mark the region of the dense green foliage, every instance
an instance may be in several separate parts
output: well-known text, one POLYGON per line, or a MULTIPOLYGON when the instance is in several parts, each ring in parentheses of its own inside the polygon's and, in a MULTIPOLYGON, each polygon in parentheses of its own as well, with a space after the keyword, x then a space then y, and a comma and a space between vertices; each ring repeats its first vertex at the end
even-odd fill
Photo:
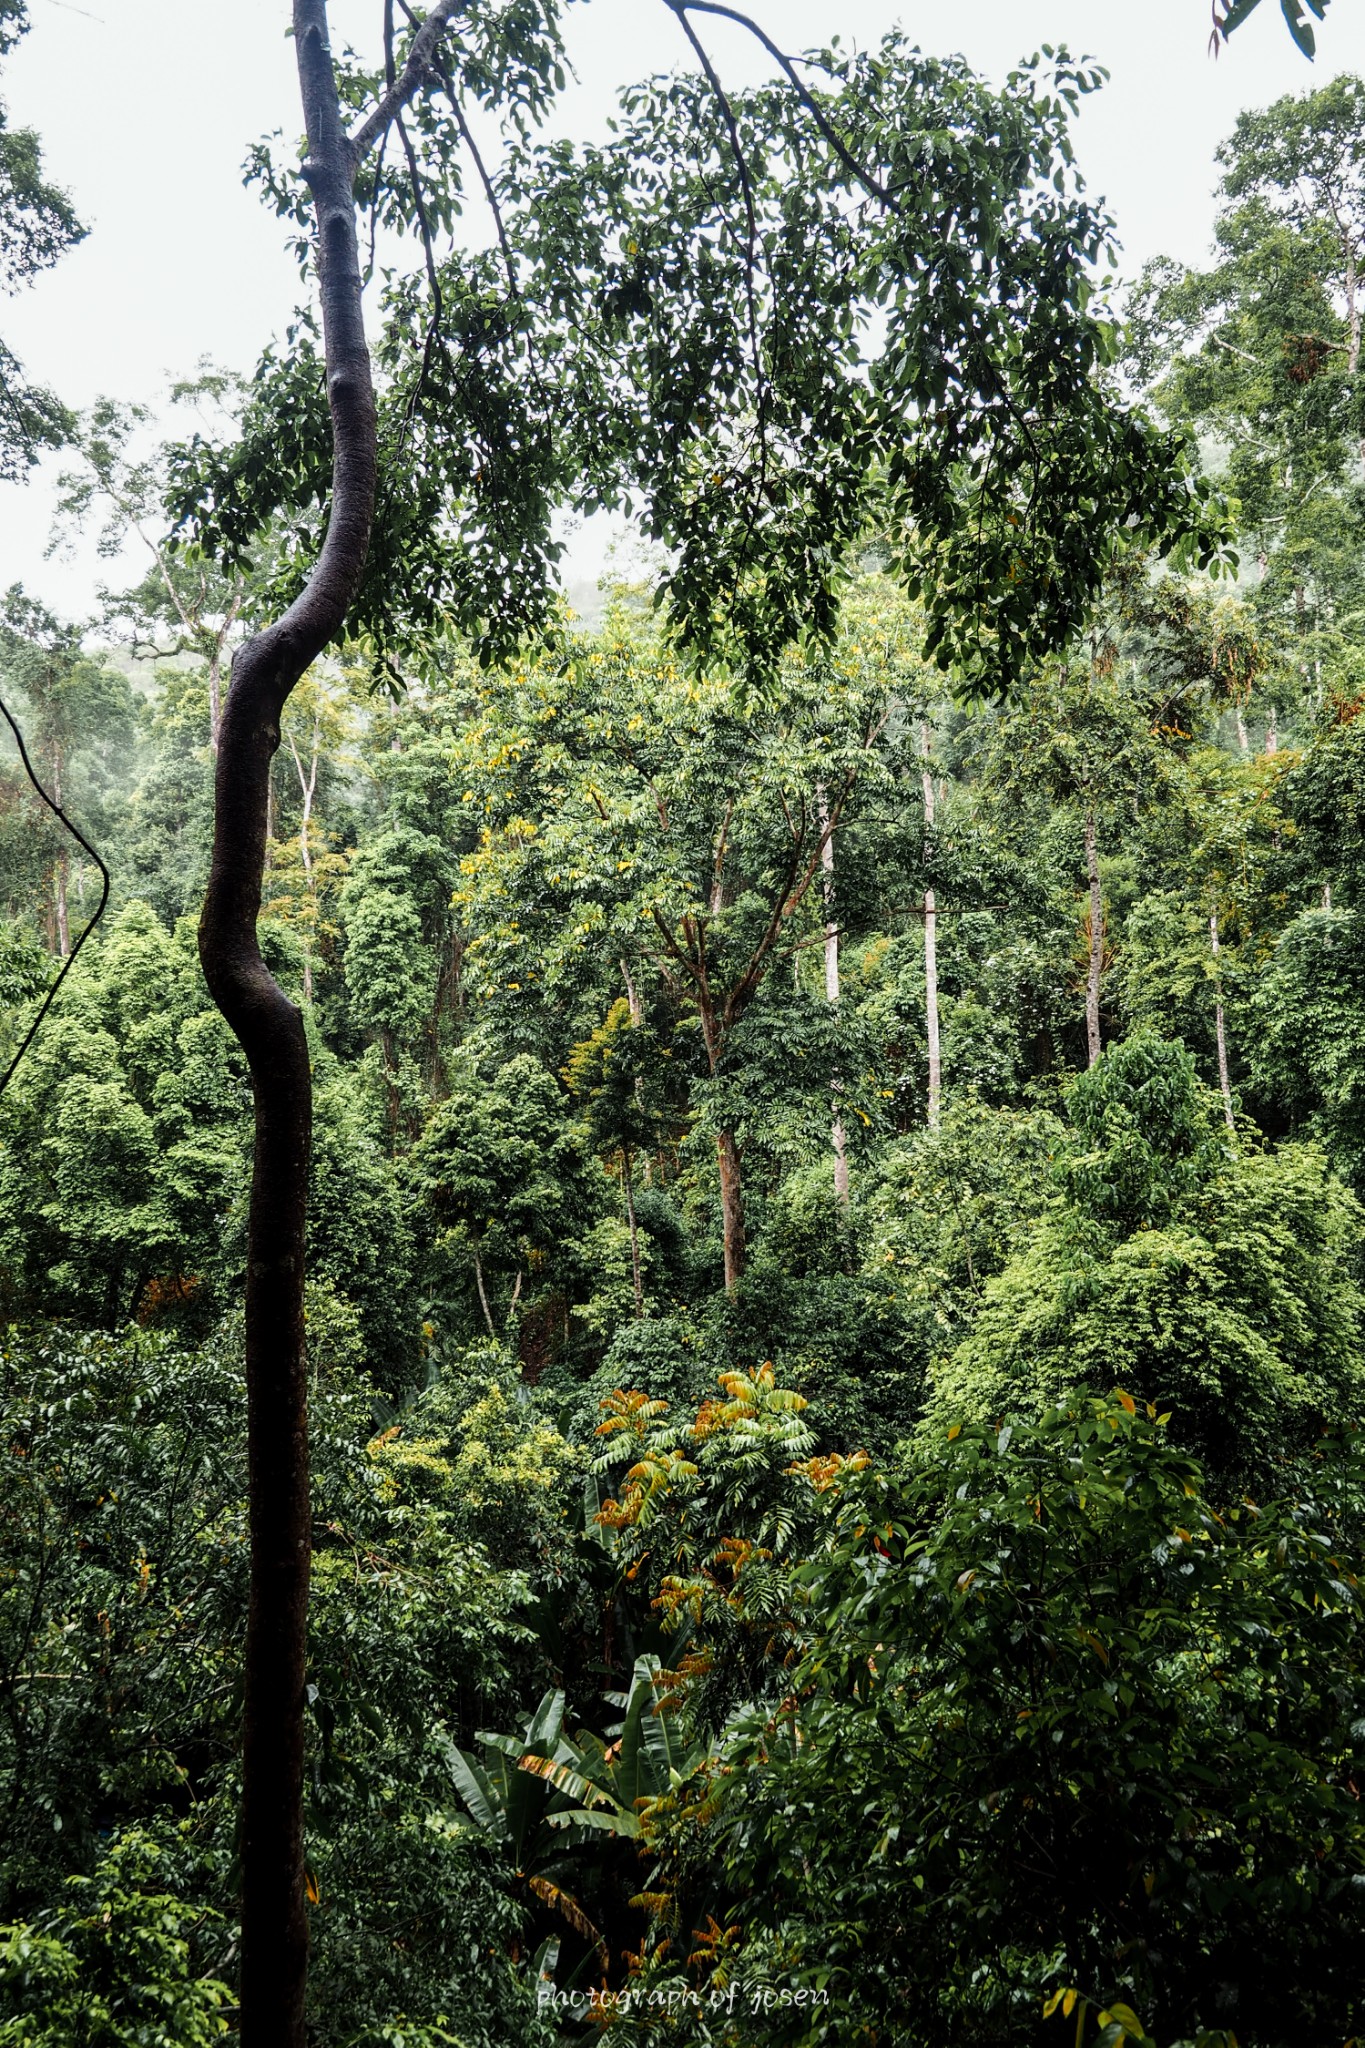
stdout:
MULTIPOLYGON (((1365 1879, 1364 1416, 1365 757, 1358 568, 1359 426, 1343 222, 1358 201, 1363 87, 1351 80, 1244 120, 1228 149, 1216 268, 1151 273, 1135 301, 1130 358, 1173 423, 1195 426, 1240 504, 1242 577, 1218 587, 1134 552, 1073 564, 1071 596, 1106 569, 1085 633, 1027 660, 1008 704, 949 699, 935 650, 970 631, 952 575, 898 589, 890 503, 864 496, 809 573, 839 622, 738 675, 723 662, 740 611, 789 605, 791 562, 763 589, 684 490, 673 604, 717 578, 706 667, 638 585, 615 584, 592 623, 561 615, 533 646, 445 631, 489 565, 451 556, 448 614, 397 692, 374 693, 375 639, 343 647, 290 700, 273 775, 262 943, 305 1015, 316 1080, 307 1324, 315 1455, 307 1835, 316 2048, 488 2048, 597 2038, 738 2048, 1045 2048, 1054 2041, 1334 2048, 1364 2030, 1357 1934, 1365 1879)), ((252 1107, 241 1055, 201 984, 192 926, 208 845, 215 663, 304 549, 310 510, 252 554, 245 495, 218 537, 236 568, 154 549, 152 579, 109 605, 158 661, 8 597, 0 663, 35 753, 113 869, 111 908, 0 1103, 0 2042, 30 2048, 194 2047, 231 2030, 246 1519, 240 1329, 252 1107)), ((94 903, 94 879, 0 758, 0 1059, 7 1060, 94 903)), ((596 326, 554 344, 603 405, 604 463, 640 428, 594 350, 640 346, 665 254, 645 230, 596 326)), ((66 511, 146 517, 168 463, 128 468, 126 416, 95 409, 66 511)), ((1058 147, 1060 109, 1024 110, 986 147, 976 83, 926 61, 914 77, 977 126, 957 173, 989 186, 1010 148, 1058 147)), ((597 273, 605 193, 649 213, 631 148, 557 163, 597 273)), ((989 348, 1044 348, 1021 308, 1069 190, 998 277, 989 348)), ((183 450, 170 469, 253 461, 279 395, 264 378, 230 451, 183 450)), ((709 289, 693 244, 661 380, 680 373, 709 289)), ((774 169, 759 225, 780 255, 804 217, 774 169)), ((484 536, 537 582, 538 500, 519 529, 484 536)), ((677 132, 698 110, 681 85, 630 109, 677 132)), ((385 400, 425 435, 396 341, 385 400)), ((921 388, 892 361, 875 401, 905 409, 921 388)), ((798 411, 813 363, 792 357, 778 382, 798 411)), ((943 125, 923 161, 947 179, 955 132, 943 125)), ((838 226, 824 161, 811 232, 838 226)), ((919 298, 908 284, 892 320, 904 351, 919 298)), ((1078 511, 1037 544, 1081 548, 1078 511)), ((689 178, 724 152, 699 129, 689 178)), ((773 512, 799 535, 820 498, 773 512)))
POLYGON ((1187 2037, 1213 2021, 1253 2040, 1329 2040, 1359 2004, 1352 1939, 1365 1863, 1358 1793, 1363 1670, 1353 1573, 1360 1560, 1358 1449, 1327 1447, 1303 1496, 1280 1508, 1216 1511, 1202 1494, 1198 1469, 1127 1398, 1055 1411, 1020 1431, 952 1430, 908 1473, 845 1482, 824 1553, 796 1577, 812 1620, 787 1692, 733 1718, 715 1756, 658 1826, 666 1864, 695 1920, 731 1899, 729 1939, 707 1961, 723 1981, 756 1954, 760 1969, 829 1998, 769 2015, 773 2039, 801 2043, 879 2033, 893 2015, 898 2039, 988 2042, 1033 2038, 1039 1988, 1084 1983, 1142 2013, 1157 2038, 1187 2037), (697 1827, 709 1829, 708 1863, 696 1865, 697 1827))

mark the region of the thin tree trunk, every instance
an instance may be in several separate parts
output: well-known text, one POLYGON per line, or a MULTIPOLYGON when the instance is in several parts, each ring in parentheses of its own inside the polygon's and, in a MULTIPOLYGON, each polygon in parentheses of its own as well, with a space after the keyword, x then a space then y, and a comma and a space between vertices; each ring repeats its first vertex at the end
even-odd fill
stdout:
POLYGON ((746 1246, 739 1148, 732 1130, 725 1128, 717 1132, 716 1139, 719 1167, 723 1229, 725 1289, 733 1293, 743 1273, 746 1259, 746 1246))
POLYGON ((1209 924, 1212 952, 1215 965, 1215 1028, 1220 1091, 1222 1096, 1225 1119, 1230 1130, 1235 1130, 1235 1123, 1229 1077, 1220 963, 1220 947, 1217 914, 1210 913, 1209 924))
POLYGON ((70 954, 69 916, 67 894, 67 877, 68 863, 66 851, 62 849, 58 854, 54 875, 54 886, 58 955, 65 960, 70 954))
MULTIPOLYGON (((923 907, 928 1069, 927 1121, 931 1128, 937 1128, 940 1120, 942 1084, 939 1003, 936 945, 936 895, 932 888, 924 892, 923 907)), ((925 764, 922 774, 925 831, 932 830, 936 817, 935 787, 928 763, 930 754, 930 732, 927 719, 920 726, 921 753, 925 764)))
POLYGON ((644 1307, 637 1221, 633 1195, 633 1162, 630 1147, 622 1147, 622 1154, 624 1191, 631 1250, 636 1320, 644 1320, 644 1307))
POLYGON ((497 1333, 492 1316, 485 1285, 480 1255, 476 1248, 473 1253, 473 1263, 477 1290, 482 1310, 490 1337, 497 1342, 497 1333))
MULTIPOLYGON (((59 848, 53 872, 53 895, 57 948, 59 956, 64 959, 70 955, 69 918, 67 896, 68 857, 63 843, 59 848)), ((59 807, 62 802, 62 756, 60 747, 54 747, 51 775, 53 797, 59 807)))
MULTIPOLYGON (((207 671, 211 751, 217 756, 221 726, 221 676, 223 655, 242 606, 244 594, 240 589, 234 593, 216 631, 209 634, 203 623, 206 586, 201 577, 200 605, 193 613, 183 601, 166 552, 146 531, 143 525, 134 517, 132 526, 153 556, 172 606, 189 641, 202 652, 206 634, 208 638, 207 671)), ((123 503, 125 511, 131 510, 126 501, 114 500, 123 503)))
MULTIPOLYGON (((840 997, 839 950, 838 926, 834 919, 834 884, 835 862, 834 833, 830 828, 825 794, 822 787, 818 794, 819 813, 822 832, 822 884, 826 918, 824 929, 824 954, 825 988, 828 1003, 837 1011, 840 997)), ((831 1136, 834 1159, 834 1185, 837 1202, 846 1216, 849 1210, 850 1190, 845 1130, 838 1102, 840 1084, 837 1074, 834 1079, 834 1098, 831 1136)))
MULTIPOLYGON (((821 872, 823 835, 811 846, 804 827, 796 827, 789 815, 787 821, 792 838, 787 872, 767 925, 744 968, 720 1002, 711 986, 707 952, 708 919, 689 914, 683 918, 679 939, 655 908, 653 915, 670 954, 691 982, 711 1076, 719 1073, 729 1032, 736 1026, 763 982, 786 919, 794 913, 821 872)), ((732 1290, 744 1268, 745 1246, 739 1148, 732 1127, 716 1132, 725 1234, 727 1291, 732 1290)), ((726 855, 735 799, 728 800, 715 845, 708 917, 717 917, 726 903, 726 855)), ((844 789, 829 809, 828 829, 836 828, 855 777, 849 772, 844 789)))
POLYGON ((637 1028, 643 1023, 643 1009, 636 985, 631 975, 627 962, 623 958, 620 963, 626 986, 629 1011, 632 1026, 637 1028))
MULTIPOLYGON (((632 1028, 640 1028, 643 1023, 643 1005, 626 959, 622 958, 620 963, 627 990, 627 998, 632 1028)), ((637 1103, 644 1105, 643 1078, 637 1074, 633 1090, 637 1103)), ((647 1150, 644 1159, 644 1179, 647 1187, 652 1185, 652 1170, 650 1157, 647 1150)))
POLYGON ((1242 703, 1238 702, 1235 706, 1235 716, 1239 750, 1244 756, 1249 750, 1249 740, 1245 722, 1242 703))
MULTIPOLYGON (((744 1271, 746 1252, 740 1149, 733 1130, 727 1126, 716 1132, 723 1231, 724 1281, 726 1292, 733 1293, 744 1271)), ((699 1017, 711 1075, 717 1074, 722 1052, 724 1026, 713 997, 705 967, 704 951, 699 951, 696 990, 699 1017)), ((732 801, 727 807, 715 855, 710 903, 712 917, 723 908, 725 898, 724 863, 732 801)))
POLYGON ((1085 849, 1090 905, 1089 958, 1086 991, 1086 1018, 1088 1063, 1092 1068, 1101 1057, 1100 1008, 1100 986, 1103 952, 1103 908, 1097 855, 1096 822, 1093 808, 1088 808, 1085 817, 1085 849))
POLYGON ((1278 749, 1277 716, 1277 707, 1272 703, 1270 711, 1265 740, 1265 752, 1267 756, 1275 754, 1278 749))
POLYGON ((218 751, 222 720, 221 699, 221 642, 213 648, 208 665, 209 714, 211 751, 216 759, 218 751))
MULTIPOLYGON (((200 957, 211 994, 244 1048, 252 1078, 256 1127, 244 1295, 251 1584, 244 1666, 242 1811, 239 1844, 242 1891, 239 2037, 243 2048, 303 2048, 308 1938, 302 1830, 307 1622, 311 1527, 303 1306, 305 1223, 311 1135, 311 1079, 302 1018, 264 966, 256 935, 265 861, 270 772, 288 694, 342 625, 363 571, 373 517, 377 460, 374 400, 363 320, 353 185, 376 115, 354 141, 344 131, 328 37, 326 0, 293 0, 293 31, 309 157, 302 170, 313 197, 327 390, 333 433, 333 488, 327 533, 311 580, 283 617, 238 648, 219 733, 212 862, 200 927, 200 957)), ((428 50, 451 12, 440 5, 424 30, 428 50)))
POLYGON ((1361 309, 1359 304, 1357 263, 1354 242, 1349 236, 1344 238, 1345 258, 1345 286, 1347 306, 1348 344, 1347 373, 1353 379, 1358 371, 1361 349, 1361 309))
MULTIPOLYGON (((301 862, 315 919, 317 910, 309 842, 311 812, 317 781, 320 747, 320 718, 314 718, 310 772, 306 777, 291 735, 289 744, 301 792, 301 821, 299 835, 301 862)), ((311 1004, 313 995, 310 939, 305 938, 303 973, 303 990, 305 1001, 311 1004)))

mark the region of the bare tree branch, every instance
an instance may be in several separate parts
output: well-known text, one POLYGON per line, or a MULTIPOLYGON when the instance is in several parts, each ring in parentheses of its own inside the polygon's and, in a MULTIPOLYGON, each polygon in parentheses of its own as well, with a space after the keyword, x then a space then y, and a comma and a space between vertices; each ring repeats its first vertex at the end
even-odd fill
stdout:
POLYGON ((353 162, 357 166, 419 89, 434 66, 434 54, 443 34, 454 18, 465 10, 469 0, 440 0, 414 37, 402 70, 361 124, 347 139, 353 162))
POLYGON ((691 12, 702 12, 729 20, 750 32, 779 66, 826 141, 861 186, 889 210, 896 210, 895 196, 859 162, 829 123, 812 92, 800 77, 795 64, 750 16, 717 0, 664 0, 664 4, 677 18, 696 48, 695 41, 684 17, 691 12))

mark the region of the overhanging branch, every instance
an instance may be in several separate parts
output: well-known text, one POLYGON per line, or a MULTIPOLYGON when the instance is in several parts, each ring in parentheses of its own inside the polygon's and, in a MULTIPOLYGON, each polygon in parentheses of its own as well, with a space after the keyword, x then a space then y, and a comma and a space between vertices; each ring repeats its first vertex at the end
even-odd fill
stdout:
POLYGON ((357 166, 419 89, 433 67, 434 52, 451 21, 466 9, 469 0, 440 0, 414 38, 402 70, 358 128, 347 138, 353 162, 357 166))

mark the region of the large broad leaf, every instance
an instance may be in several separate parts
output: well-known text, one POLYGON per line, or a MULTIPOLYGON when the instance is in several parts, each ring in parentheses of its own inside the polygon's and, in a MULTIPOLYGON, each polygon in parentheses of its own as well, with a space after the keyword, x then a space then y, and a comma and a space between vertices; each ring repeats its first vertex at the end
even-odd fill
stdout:
MULTIPOLYGON (((566 1797, 577 1801, 580 1806, 609 1808, 616 1803, 613 1795, 567 1761, 525 1753, 519 1760, 519 1768, 540 1778, 566 1797)), ((560 1816, 551 1816, 557 1823, 560 1816)))
POLYGON ((625 1701, 626 1711, 620 1732, 618 1752, 613 1768, 621 1803, 633 1811, 641 1799, 654 1796, 667 1786, 666 1776, 661 1786, 655 1775, 652 1753, 646 1745, 644 1737, 645 1720, 652 1716, 657 1702, 655 1679, 661 1667, 657 1657, 645 1655, 637 1659, 633 1672, 631 1689, 625 1701))
POLYGON ((557 1749, 562 1741, 564 1694, 554 1689, 545 1693, 523 1737, 504 1735, 496 1731, 479 1731, 478 1741, 497 1758, 496 1765, 490 1757, 489 1778, 501 1789, 509 1844, 519 1866, 528 1862, 528 1847, 543 1820, 550 1795, 547 1787, 535 1774, 521 1769, 524 1756, 557 1749))
POLYGON ((523 1734, 519 1736, 491 1730, 480 1730, 476 1738, 482 1746, 496 1751, 518 1762, 525 1754, 552 1752, 559 1746, 563 1735, 564 1693, 558 1689, 545 1692, 530 1723, 523 1734))
POLYGON ((505 1840, 508 1832, 503 1800, 479 1764, 452 1745, 447 1753, 447 1760, 457 1788, 468 1810, 478 1826, 495 1839, 505 1840))
POLYGON ((651 1664, 651 1703, 642 1713, 641 1722, 644 1744, 650 1763, 653 1780, 651 1791, 662 1792, 678 1779, 687 1775, 694 1766, 698 1753, 696 1745, 685 1740, 678 1714, 667 1708, 659 1698, 655 1682, 660 1667, 657 1659, 641 1659, 640 1664, 651 1664))
POLYGON ((590 1471, 584 1478, 583 1497, 584 1529, 587 1535, 610 1554, 620 1546, 620 1530, 601 1522, 598 1518, 607 1494, 597 1473, 590 1471))
POLYGON ((564 1830, 591 1829, 612 1834, 619 1837, 633 1839, 639 1836, 641 1829, 638 1815, 623 1810, 609 1811, 582 1808, 549 1815, 548 1824, 553 1828, 564 1830))

